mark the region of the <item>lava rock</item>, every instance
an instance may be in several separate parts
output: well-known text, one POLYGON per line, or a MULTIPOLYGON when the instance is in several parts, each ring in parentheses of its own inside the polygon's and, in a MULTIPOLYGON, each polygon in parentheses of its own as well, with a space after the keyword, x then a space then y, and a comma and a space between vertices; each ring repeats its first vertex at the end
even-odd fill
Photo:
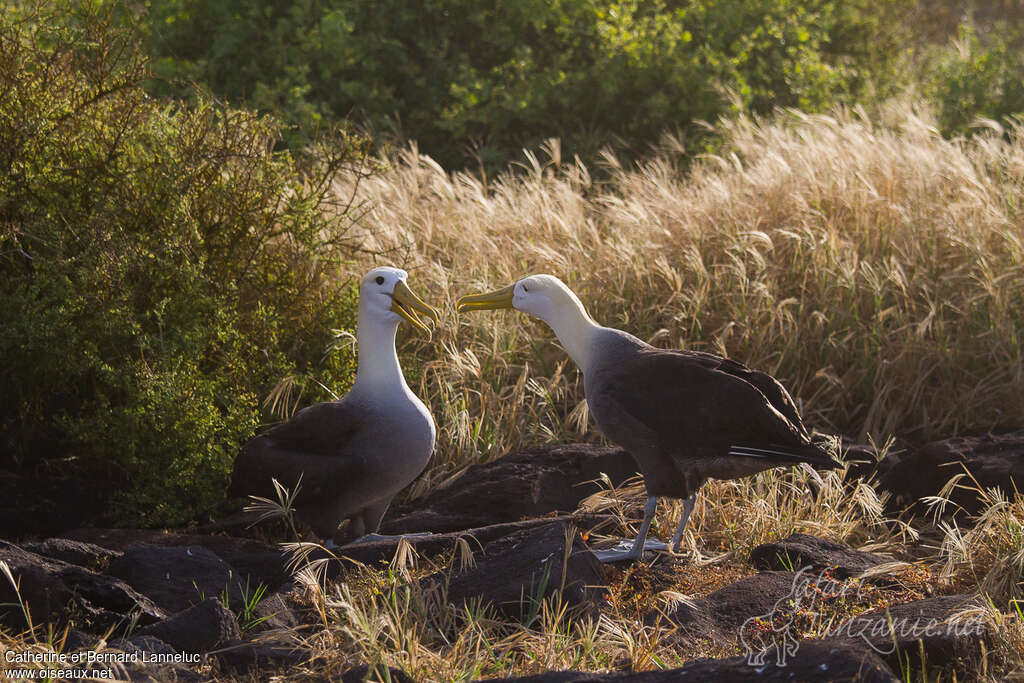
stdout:
POLYGON ((341 676, 340 683, 364 683, 364 681, 382 681, 389 680, 393 683, 416 683, 416 681, 401 670, 389 668, 386 675, 379 669, 372 669, 366 666, 362 666, 347 670, 341 676), (370 678, 371 673, 373 677, 370 678))
POLYGON ((754 680, 765 683, 790 683, 794 681, 821 681, 857 683, 894 683, 899 680, 885 662, 869 649, 843 643, 825 643, 818 641, 803 641, 781 666, 773 658, 762 664, 751 664, 747 657, 696 660, 676 669, 639 672, 621 672, 605 674, 566 671, 545 673, 528 677, 489 679, 490 683, 638 683, 676 683, 680 681, 714 681, 718 683, 744 683, 754 680))
POLYGON ((819 571, 828 569, 832 575, 840 578, 846 578, 859 576, 878 566, 891 563, 892 559, 873 553, 859 551, 828 540, 805 534, 793 534, 782 540, 759 545, 751 552, 750 563, 760 569, 783 570, 798 570, 806 566, 819 571))
POLYGON ((638 467, 632 457, 622 449, 583 444, 540 447, 511 454, 491 462, 470 466, 458 478, 430 494, 394 511, 383 523, 381 533, 396 534, 422 531, 447 532, 508 522, 545 515, 556 511, 571 512, 577 509, 581 500, 601 489, 594 481, 605 473, 615 485, 636 474, 638 467))
POLYGON ((704 597, 681 603, 668 613, 657 612, 646 616, 649 623, 666 616, 678 628, 672 637, 685 642, 708 640, 731 647, 740 639, 745 622, 756 617, 770 618, 775 613, 784 614, 791 608, 789 600, 797 600, 801 576, 794 572, 767 571, 747 577, 717 590, 704 597))
POLYGON ((269 670, 298 666, 310 660, 313 655, 312 650, 306 647, 254 641, 232 641, 224 644, 213 654, 225 669, 240 673, 257 670, 264 679, 269 670))
MULTIPOLYGON (((953 476, 969 472, 981 489, 998 487, 1011 497, 1014 490, 1024 491, 1024 430, 1004 434, 969 437, 958 437, 930 443, 920 448, 887 456, 879 465, 879 486, 893 494, 888 505, 890 511, 896 511, 911 505, 917 513, 927 512, 927 506, 919 502, 921 498, 937 495, 953 476)), ((958 488, 951 493, 950 499, 970 514, 978 513, 981 506, 974 482, 966 478, 960 482, 968 488, 958 488)))
MULTIPOLYGON (((457 541, 461 538, 466 539, 474 549, 482 548, 485 544, 520 531, 548 525, 558 522, 570 523, 574 518, 568 515, 504 523, 454 532, 441 533, 424 536, 408 536, 351 543, 333 550, 334 556, 341 557, 367 564, 389 561, 393 558, 402 538, 421 556, 436 556, 453 550, 457 541)), ((330 557, 326 552, 310 557, 330 557)))
POLYGON ((36 554, 52 558, 91 569, 95 571, 102 571, 112 559, 122 553, 88 543, 65 538, 50 538, 43 541, 23 543, 21 547, 36 554))
POLYGON ((291 605, 287 594, 283 592, 274 592, 260 600, 253 609, 253 617, 260 622, 255 626, 255 630, 282 629, 290 629, 300 626, 301 620, 291 605))
MULTIPOLYGON (((451 577, 447 584, 447 601, 457 605, 469 599, 478 599, 485 603, 490 603, 506 615, 518 618, 528 611, 530 600, 549 596, 559 590, 568 604, 596 604, 601 591, 602 576, 598 560, 581 542, 577 533, 564 520, 542 526, 524 529, 486 544, 477 558, 475 567, 451 577)), ((446 577, 436 574, 426 580, 437 584, 445 581, 446 577)))
MULTIPOLYGON (((41 556, 4 541, 0 541, 0 560, 6 562, 19 586, 21 600, 26 603, 36 624, 52 622, 63 624, 70 621, 80 626, 88 625, 91 630, 103 630, 126 622, 128 614, 137 613, 139 623, 150 624, 167 616, 158 605, 123 581, 57 559, 41 556)), ((0 618, 12 628, 21 629, 27 625, 18 602, 18 594, 5 577, 0 577, 0 618)))
POLYGON ((290 573, 286 570, 287 559, 277 547, 256 540, 221 534, 171 533, 156 530, 83 528, 71 531, 64 535, 65 538, 87 542, 105 548, 122 552, 135 546, 186 547, 201 546, 215 554, 234 569, 242 586, 248 581, 250 589, 254 589, 261 583, 273 591, 280 585, 290 580, 290 573))
POLYGON ((977 595, 951 595, 919 600, 869 612, 848 620, 838 627, 824 640, 869 646, 891 665, 898 668, 901 661, 916 666, 920 666, 922 648, 928 665, 943 665, 959 661, 969 668, 981 660, 983 647, 992 636, 991 624, 978 613, 959 614, 983 604, 977 595))
POLYGON ((228 642, 240 640, 241 635, 235 616, 217 598, 208 598, 200 603, 182 611, 158 623, 147 627, 139 631, 139 636, 152 636, 170 645, 180 652, 188 654, 203 654, 228 642))
POLYGON ((202 546, 161 547, 148 545, 137 545, 126 549, 122 555, 113 559, 107 572, 124 580, 139 592, 147 596, 169 613, 175 613, 198 603, 205 598, 227 594, 229 605, 238 610, 244 603, 244 586, 239 579, 238 572, 214 553, 202 546))
POLYGON ((122 639, 116 640, 110 643, 110 647, 121 651, 128 654, 135 654, 139 656, 146 655, 173 655, 177 652, 174 647, 160 639, 152 635, 144 635, 140 634, 128 639, 122 639))

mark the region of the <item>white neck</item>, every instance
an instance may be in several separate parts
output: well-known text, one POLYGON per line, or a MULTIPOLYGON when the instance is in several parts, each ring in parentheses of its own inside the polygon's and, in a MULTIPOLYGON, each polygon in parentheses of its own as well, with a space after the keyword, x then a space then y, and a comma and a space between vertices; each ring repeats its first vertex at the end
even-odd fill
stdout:
POLYGON ((553 313, 544 319, 551 328, 569 355, 586 375, 592 356, 593 342, 597 332, 602 329, 590 316, 582 303, 574 293, 567 289, 565 297, 558 297, 553 313))
POLYGON ((391 392, 397 389, 409 391, 402 372, 396 352, 395 341, 398 325, 398 320, 386 320, 367 311, 360 305, 357 324, 358 368, 352 392, 391 392))

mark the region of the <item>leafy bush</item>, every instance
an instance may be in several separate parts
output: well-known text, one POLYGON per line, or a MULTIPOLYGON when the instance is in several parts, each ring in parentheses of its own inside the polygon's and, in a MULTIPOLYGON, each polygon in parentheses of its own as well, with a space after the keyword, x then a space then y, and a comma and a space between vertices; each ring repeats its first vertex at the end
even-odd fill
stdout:
MULTIPOLYGON (((227 107, 199 92, 190 106, 153 100, 141 86, 149 74, 135 35, 98 2, 71 5, 55 3, 28 8, 0 4, 0 289, 4 323, 0 328, 0 394, 3 398, 0 437, 18 469, 42 476, 76 476, 99 497, 109 497, 108 513, 120 523, 169 525, 208 511, 221 500, 235 451, 261 421, 261 398, 285 375, 312 375, 343 390, 353 371, 351 356, 324 353, 334 330, 354 327, 354 296, 349 290, 331 284, 347 245, 322 237, 343 232, 321 207, 332 176, 363 153, 361 142, 341 133, 307 160, 274 150, 281 128, 274 119, 227 107)), ((310 399, 324 394, 311 382, 310 399)))
POLYGON ((396 126, 444 165, 465 164, 470 146, 488 168, 503 164, 524 146, 532 146, 551 136, 561 137, 566 150, 587 155, 616 140, 641 152, 666 129, 686 129, 695 119, 714 120, 736 103, 762 113, 777 105, 821 109, 838 99, 864 92, 872 82, 891 85, 901 44, 899 19, 911 0, 837 2, 833 0, 518 0, 484 3, 461 0, 359 2, 355 0, 302 0, 285 4, 259 0, 241 5, 230 0, 151 0, 152 49, 161 75, 199 80, 233 101, 244 98, 251 106, 283 112, 287 119, 308 129, 323 121, 352 115, 379 131, 396 126))
POLYGON ((927 93, 938 105, 939 122, 945 135, 964 135, 970 133, 978 118, 986 118, 1005 123, 1013 116, 1024 114, 1024 36, 1014 25, 995 22, 981 36, 971 23, 961 24, 957 41, 950 46, 930 50, 923 79, 927 93))

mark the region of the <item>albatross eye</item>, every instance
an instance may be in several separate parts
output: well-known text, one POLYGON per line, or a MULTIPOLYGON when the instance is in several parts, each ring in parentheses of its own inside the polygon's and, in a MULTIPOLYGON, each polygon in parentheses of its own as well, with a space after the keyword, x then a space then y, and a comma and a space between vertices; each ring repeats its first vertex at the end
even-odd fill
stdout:
POLYGON ((375 280, 376 284, 381 285, 383 285, 386 279, 382 276, 377 276, 375 280))
POLYGON ((528 292, 529 291, 527 286, 524 284, 522 287, 524 293, 528 292))

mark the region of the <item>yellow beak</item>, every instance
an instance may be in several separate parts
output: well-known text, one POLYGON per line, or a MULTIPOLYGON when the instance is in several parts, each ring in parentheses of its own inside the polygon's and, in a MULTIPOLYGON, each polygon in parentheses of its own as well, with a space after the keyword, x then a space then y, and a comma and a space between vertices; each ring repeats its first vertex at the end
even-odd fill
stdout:
POLYGON ((391 310, 420 330, 429 334, 428 328, 415 312, 417 310, 431 317, 435 326, 439 321, 439 316, 436 310, 420 299, 407 285, 404 280, 399 280, 396 284, 392 295, 393 299, 391 310))
POLYGON ((491 292, 482 294, 462 296, 457 302, 457 310, 459 313, 470 310, 485 310, 492 309, 513 308, 514 283, 504 288, 491 292))

